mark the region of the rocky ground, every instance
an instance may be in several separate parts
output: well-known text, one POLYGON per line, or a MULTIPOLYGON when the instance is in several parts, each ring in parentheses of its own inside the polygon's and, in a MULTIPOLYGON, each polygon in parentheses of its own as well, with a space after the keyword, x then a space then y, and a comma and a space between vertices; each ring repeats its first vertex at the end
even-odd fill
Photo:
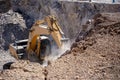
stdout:
POLYGON ((120 12, 119 14, 120 9, 120 5, 118 4, 107 4, 87 3, 69 2, 54 0, 1 0, 0 3, 0 80, 120 80, 120 16, 120 12), (32 25, 35 20, 40 19, 47 15, 51 15, 51 14, 56 16, 61 25, 63 30, 68 37, 72 38, 76 38, 76 40, 71 47, 71 51, 66 51, 60 58, 55 61, 48 63, 50 64, 46 67, 42 66, 38 63, 27 61, 17 61, 12 57, 10 56, 8 48, 10 43, 14 42, 15 40, 19 40, 28 38, 28 31, 32 25), (3 65, 8 62, 16 62, 11 65, 10 69, 3 70, 3 65), (101 12, 105 12, 106 13, 101 13, 101 12))
POLYGON ((6 70, 1 72, 2 76, 1 74, 1 79, 0 80, 44 80, 45 79, 44 72, 45 72, 41 65, 38 63, 34 63, 27 61, 17 61, 17 62, 11 65, 11 69, 10 70, 6 70))
MULTIPOLYGON (((14 63, 11 65, 11 69, 2 71, 0 75, 2 80, 34 80, 32 79, 39 80, 119 80, 120 78, 120 23, 119 18, 120 13, 101 13, 103 14, 98 14, 92 19, 96 20, 94 22, 94 28, 90 30, 86 36, 87 37, 85 37, 81 39, 77 39, 75 43, 71 46, 71 50, 66 52, 65 54, 55 61, 50 63, 49 64, 47 67, 43 68, 40 64, 27 61, 21 61, 14 63)), ((82 37, 77 37, 80 38, 82 37)))

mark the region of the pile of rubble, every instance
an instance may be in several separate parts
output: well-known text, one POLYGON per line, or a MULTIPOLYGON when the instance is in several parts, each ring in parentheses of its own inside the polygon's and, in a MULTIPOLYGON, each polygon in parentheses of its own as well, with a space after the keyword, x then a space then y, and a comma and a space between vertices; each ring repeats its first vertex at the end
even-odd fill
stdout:
POLYGON ((96 23, 95 28, 90 31, 88 35, 84 39, 77 42, 73 44, 72 48, 71 46, 71 51, 67 53, 68 54, 59 59, 47 67, 48 73, 48 79, 53 80, 61 79, 64 80, 97 80, 102 79, 107 80, 105 79, 114 80, 119 80, 120 78, 120 58, 120 23, 117 19, 119 18, 114 16, 118 14, 111 14, 105 13, 103 14, 99 14, 101 15, 96 17, 96 21, 98 21, 101 19, 102 22, 94 22, 96 23), (112 15, 111 18, 112 19, 110 22, 110 18, 108 17, 106 17, 106 15, 108 16, 112 15), (114 23, 110 25, 111 22, 114 22, 114 23))

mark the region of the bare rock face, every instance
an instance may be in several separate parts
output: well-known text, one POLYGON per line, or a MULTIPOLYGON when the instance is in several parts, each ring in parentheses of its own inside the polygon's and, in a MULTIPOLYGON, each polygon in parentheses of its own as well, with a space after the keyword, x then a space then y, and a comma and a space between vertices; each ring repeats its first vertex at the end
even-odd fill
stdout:
POLYGON ((11 10, 11 1, 9 0, 0 0, 0 13, 4 13, 9 11, 10 8, 11 10))
MULTIPOLYGON (((12 9, 13 7, 14 11, 16 11, 24 15, 27 15, 27 17, 25 16, 27 18, 31 21, 31 22, 30 22, 26 20, 26 21, 28 24, 34 21, 38 19, 41 19, 48 15, 55 15, 57 18, 59 22, 62 27, 62 28, 65 33, 65 35, 69 37, 70 38, 75 38, 76 36, 83 27, 82 25, 85 25, 88 20, 94 17, 92 16, 94 15, 101 12, 119 12, 120 10, 120 5, 118 4, 109 4, 87 3, 73 2, 54 0, 19 0, 15 1, 17 0, 12 0, 12 6, 13 4, 12 9), (29 19, 30 18, 32 19, 29 19)), ((31 26, 29 25, 28 25, 29 27, 31 26)))
MULTIPOLYGON (((5 27, 3 34, 4 38, 3 46, 7 49, 8 49, 8 44, 17 40, 28 38, 28 29, 30 29, 35 21, 39 19, 43 19, 46 16, 50 15, 54 15, 57 17, 59 24, 62 28, 66 36, 72 39, 73 39, 78 36, 77 34, 81 32, 81 33, 86 35, 86 31, 88 31, 93 27, 92 25, 87 27, 85 32, 81 31, 83 30, 85 26, 84 26, 89 19, 93 18, 93 14, 94 15, 100 12, 119 12, 120 10, 120 5, 114 4, 105 4, 89 3, 71 2, 62 1, 54 0, 10 0, 12 1, 1 0, 5 2, 6 4, 5 4, 2 2, 0 3, 5 6, 7 4, 9 7, 8 9, 14 9, 12 10, 16 12, 7 11, 7 13, 1 15, 2 18, 2 15, 4 20, 5 18, 5 22, 3 23, 10 23, 4 25, 5 27), (9 26, 14 26, 14 29, 13 27, 9 28, 11 27, 9 26), (13 5, 11 6, 10 7, 9 5, 13 5), (3 16, 7 15, 6 16, 6 17, 3 16), (10 19, 12 20, 7 20, 10 19), (22 18, 21 16, 22 14, 22 18), (17 12, 19 13, 16 13, 17 12), (9 31, 6 31, 7 30, 9 31)), ((0 9, 3 10, 3 9, 4 8, 0 9)))
POLYGON ((21 15, 18 13, 12 11, 14 10, 9 10, 8 12, 0 14, 0 37, 1 35, 0 44, 1 42, 0 46, 6 50, 8 49, 9 43, 11 43, 15 41, 15 40, 26 39, 28 36, 28 32, 25 21, 21 15))
POLYGON ((43 69, 39 63, 34 63, 27 61, 19 61, 17 62, 12 64, 10 70, 6 70, 1 72, 2 73, 1 76, 3 80, 44 80, 45 77, 43 73, 44 72, 43 69))

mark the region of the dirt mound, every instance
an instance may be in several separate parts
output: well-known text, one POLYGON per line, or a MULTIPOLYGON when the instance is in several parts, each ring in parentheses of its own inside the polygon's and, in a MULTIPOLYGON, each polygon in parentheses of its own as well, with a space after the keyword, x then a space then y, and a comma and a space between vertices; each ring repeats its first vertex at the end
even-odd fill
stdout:
MULTIPOLYGON (((96 16, 96 20, 101 19, 99 18, 103 19, 104 20, 98 23, 96 22, 95 28, 90 31, 86 38, 78 42, 74 43, 72 47, 71 46, 71 51, 66 55, 56 61, 47 67, 48 73, 48 79, 53 80, 61 79, 64 80, 101 80, 102 79, 107 80, 105 79, 114 80, 119 80, 120 78, 120 57, 120 22, 113 16, 111 16, 112 21, 110 22, 110 20, 107 16, 108 20, 103 18, 107 17, 106 16, 106 14, 101 14, 101 16, 97 17, 96 16), (111 22, 115 22, 111 24, 108 24, 111 23, 111 22), (108 21, 109 23, 107 23, 108 21)), ((112 15, 117 15, 115 14, 109 14, 112 15)), ((107 15, 109 15, 108 13, 107 15)))

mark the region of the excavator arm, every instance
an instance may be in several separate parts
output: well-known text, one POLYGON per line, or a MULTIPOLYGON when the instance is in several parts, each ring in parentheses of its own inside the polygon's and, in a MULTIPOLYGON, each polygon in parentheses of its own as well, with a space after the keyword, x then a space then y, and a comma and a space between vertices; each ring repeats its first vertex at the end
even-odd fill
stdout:
POLYGON ((59 49, 62 45, 62 44, 61 40, 63 35, 63 33, 61 29, 58 25, 56 20, 55 17, 51 16, 47 16, 44 20, 40 21, 42 20, 36 21, 36 22, 31 29, 29 35, 28 44, 27 48, 28 52, 31 48, 31 47, 35 47, 35 43, 37 39, 38 36, 43 35, 51 35, 54 40, 56 43, 59 49), (47 26, 42 24, 46 23, 47 25, 47 26))

